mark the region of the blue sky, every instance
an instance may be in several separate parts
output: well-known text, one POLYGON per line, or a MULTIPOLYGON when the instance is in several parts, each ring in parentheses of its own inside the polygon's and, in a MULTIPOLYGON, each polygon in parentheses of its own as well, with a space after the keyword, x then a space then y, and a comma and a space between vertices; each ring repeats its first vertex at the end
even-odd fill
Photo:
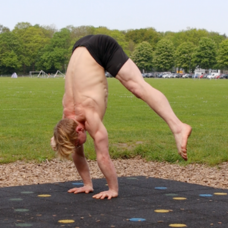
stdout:
POLYGON ((58 30, 72 24, 74 26, 90 25, 95 27, 104 26, 110 29, 126 30, 152 27, 161 32, 168 31, 176 32, 190 28, 204 29, 228 35, 228 0, 111 0, 36 0, 0 0, 0 24, 6 26, 12 30, 18 22, 28 22, 33 25, 37 24, 44 25, 54 25, 58 30))

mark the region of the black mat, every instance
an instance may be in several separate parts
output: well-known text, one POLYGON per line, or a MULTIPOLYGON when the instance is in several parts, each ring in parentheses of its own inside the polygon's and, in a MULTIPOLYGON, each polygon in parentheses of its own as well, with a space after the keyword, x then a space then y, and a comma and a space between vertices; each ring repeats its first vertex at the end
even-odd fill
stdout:
POLYGON ((191 227, 195 228, 220 227, 228 228, 228 190, 212 188, 203 186, 161 179, 141 177, 123 177, 119 179, 119 197, 111 200, 97 200, 92 198, 93 195, 108 188, 104 179, 93 180, 95 192, 88 194, 73 194, 67 193, 67 190, 75 186, 80 186, 80 181, 72 182, 24 186, 0 188, 0 228, 17 227, 34 227, 38 228, 67 227, 81 228, 88 227, 95 227, 104 228, 113 227, 120 228, 124 227, 128 228, 133 227, 156 227, 160 228, 171 227, 191 227))

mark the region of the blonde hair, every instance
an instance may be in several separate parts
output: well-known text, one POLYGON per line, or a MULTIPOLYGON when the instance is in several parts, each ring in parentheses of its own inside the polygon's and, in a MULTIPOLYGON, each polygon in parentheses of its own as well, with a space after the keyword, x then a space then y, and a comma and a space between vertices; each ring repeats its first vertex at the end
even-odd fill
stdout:
POLYGON ((75 144, 77 140, 78 136, 77 132, 76 131, 77 124, 74 120, 66 118, 60 120, 56 126, 55 125, 54 132, 55 148, 54 148, 57 152, 57 156, 61 158, 65 158, 69 159, 70 154, 71 154, 74 152, 75 148, 75 144))

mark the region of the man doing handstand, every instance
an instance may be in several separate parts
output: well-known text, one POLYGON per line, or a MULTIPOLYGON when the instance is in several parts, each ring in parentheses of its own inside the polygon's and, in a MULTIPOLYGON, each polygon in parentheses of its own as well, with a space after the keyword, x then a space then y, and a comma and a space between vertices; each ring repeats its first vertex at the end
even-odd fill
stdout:
POLYGON ((107 107, 108 89, 107 81, 105 75, 106 70, 117 79, 131 92, 137 97, 144 101, 167 123, 173 134, 175 139, 178 152, 183 159, 187 160, 187 141, 191 131, 191 126, 181 122, 174 113, 167 99, 162 93, 151 86, 144 80, 139 70, 133 61, 129 59, 117 42, 111 37, 104 35, 90 35, 82 38, 75 43, 70 61, 69 62, 65 79, 65 92, 63 98, 63 119, 59 121, 54 130, 54 135, 51 140, 52 148, 57 151, 61 157, 68 157, 71 153, 76 167, 84 183, 84 187, 71 189, 67 192, 76 193, 84 192, 88 193, 93 191, 93 187, 87 162, 84 155, 83 146, 86 140, 86 130, 90 135, 94 142, 98 165, 107 180, 109 190, 101 192, 93 196, 93 198, 100 199, 118 197, 118 184, 116 171, 109 154, 108 143, 108 134, 106 129, 102 122, 107 107))

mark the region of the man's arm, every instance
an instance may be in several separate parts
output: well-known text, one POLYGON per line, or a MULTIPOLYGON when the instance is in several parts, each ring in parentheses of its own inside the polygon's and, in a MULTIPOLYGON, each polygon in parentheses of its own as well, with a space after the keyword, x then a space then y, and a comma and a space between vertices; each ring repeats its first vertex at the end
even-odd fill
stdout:
POLYGON ((73 158, 74 163, 78 171, 78 172, 82 179, 84 184, 84 186, 80 188, 72 188, 67 192, 74 193, 86 192, 85 193, 93 192, 93 185, 90 176, 89 168, 85 157, 84 154, 83 144, 81 146, 75 149, 75 151, 72 156, 73 158))
POLYGON ((93 139, 97 156, 97 160, 99 167, 104 175, 107 181, 110 190, 102 192, 93 196, 93 198, 102 199, 106 198, 110 199, 113 197, 117 197, 118 195, 118 183, 116 171, 113 163, 110 157, 108 147, 108 134, 106 129, 98 115, 99 114, 92 112, 94 113, 90 113, 89 117, 86 117, 86 128, 93 139))

